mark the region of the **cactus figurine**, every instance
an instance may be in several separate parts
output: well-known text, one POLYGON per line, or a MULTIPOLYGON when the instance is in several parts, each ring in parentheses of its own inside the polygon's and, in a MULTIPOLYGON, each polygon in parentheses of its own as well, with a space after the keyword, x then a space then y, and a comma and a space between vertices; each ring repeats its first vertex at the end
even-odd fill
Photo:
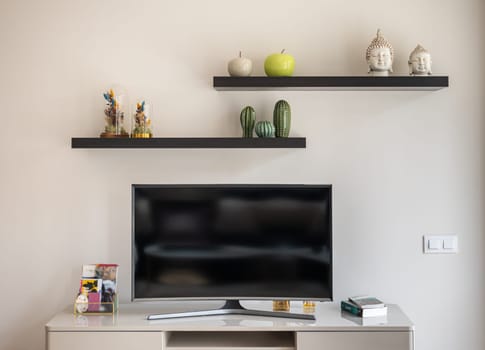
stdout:
POLYGON ((287 137, 289 136, 291 121, 291 111, 290 106, 287 101, 283 100, 279 100, 275 105, 274 111, 273 115, 276 132, 276 137, 287 137))
POLYGON ((252 138, 253 136, 253 132, 255 124, 255 111, 253 107, 249 106, 247 106, 241 111, 240 118, 241 126, 243 130, 243 137, 246 138, 252 138))
POLYGON ((256 125, 255 130, 258 137, 266 138, 275 137, 275 128, 272 122, 268 121, 259 121, 256 125))

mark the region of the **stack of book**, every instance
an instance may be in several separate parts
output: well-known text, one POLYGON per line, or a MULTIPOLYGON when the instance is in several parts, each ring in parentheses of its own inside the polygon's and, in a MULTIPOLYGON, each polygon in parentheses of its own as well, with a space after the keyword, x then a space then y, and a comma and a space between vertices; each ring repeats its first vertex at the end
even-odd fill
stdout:
POLYGON ((374 297, 368 296, 358 296, 354 297, 351 297, 341 302, 341 310, 345 311, 361 317, 366 317, 387 316, 387 306, 383 302, 378 299, 374 297))

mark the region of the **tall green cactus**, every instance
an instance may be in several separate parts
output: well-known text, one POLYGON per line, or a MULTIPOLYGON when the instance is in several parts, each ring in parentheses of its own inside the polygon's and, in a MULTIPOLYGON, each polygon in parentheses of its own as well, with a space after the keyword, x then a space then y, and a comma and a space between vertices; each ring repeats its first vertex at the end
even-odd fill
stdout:
POLYGON ((243 137, 246 138, 252 138, 253 136, 253 132, 255 125, 255 111, 253 107, 249 106, 247 106, 241 111, 240 118, 241 125, 243 132, 243 137))
POLYGON ((290 106, 286 100, 280 100, 275 104, 273 116, 273 120, 276 130, 276 137, 288 137, 289 135, 291 123, 291 111, 290 106))

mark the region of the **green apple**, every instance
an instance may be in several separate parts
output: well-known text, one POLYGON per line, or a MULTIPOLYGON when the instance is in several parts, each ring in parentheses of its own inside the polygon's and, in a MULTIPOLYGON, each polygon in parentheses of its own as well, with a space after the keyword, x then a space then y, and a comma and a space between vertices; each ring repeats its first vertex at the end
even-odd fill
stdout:
POLYGON ((278 77, 291 76, 293 73, 295 65, 295 61, 293 56, 284 53, 284 48, 281 53, 273 54, 267 57, 264 64, 265 74, 270 77, 278 77))

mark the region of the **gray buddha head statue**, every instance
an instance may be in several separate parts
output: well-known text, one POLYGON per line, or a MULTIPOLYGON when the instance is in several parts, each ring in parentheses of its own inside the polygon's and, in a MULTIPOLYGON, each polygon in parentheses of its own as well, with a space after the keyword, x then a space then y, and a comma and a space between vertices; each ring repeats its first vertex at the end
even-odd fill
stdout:
POLYGON ((420 45, 417 45, 415 49, 411 53, 409 57, 409 61, 408 62, 410 75, 432 75, 431 66, 432 62, 430 53, 426 49, 420 45))

